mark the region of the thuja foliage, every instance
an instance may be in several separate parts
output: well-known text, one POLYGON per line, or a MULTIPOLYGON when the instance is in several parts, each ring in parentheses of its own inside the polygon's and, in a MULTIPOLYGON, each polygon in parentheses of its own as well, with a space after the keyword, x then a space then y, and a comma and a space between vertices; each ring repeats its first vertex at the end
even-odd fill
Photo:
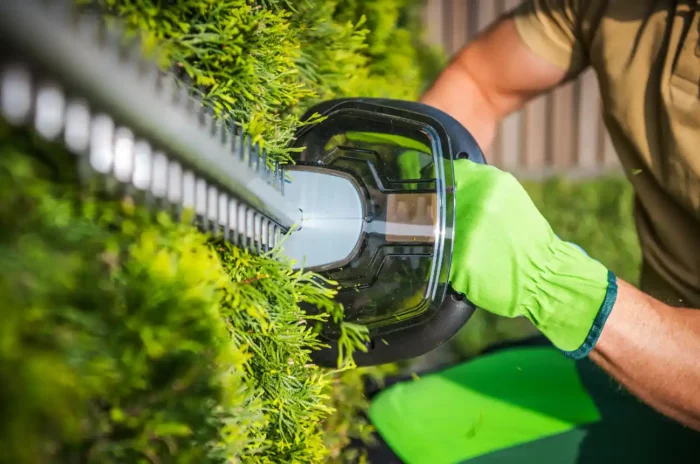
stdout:
POLYGON ((202 88, 202 96, 224 120, 232 118, 244 124, 248 132, 273 154, 285 159, 286 147, 300 123, 299 117, 307 108, 321 100, 343 96, 389 97, 415 99, 435 69, 433 56, 440 56, 422 41, 419 15, 421 0, 268 0, 264 1, 232 0, 79 0, 105 8, 109 18, 116 17, 141 39, 146 53, 155 52, 163 67, 177 66, 193 84, 202 88))
MULTIPOLYGON (((334 303, 332 290, 318 284, 313 274, 293 271, 282 255, 254 256, 198 232, 187 219, 146 212, 130 197, 114 198, 79 182, 74 157, 23 132, 0 127, 0 293, 4 301, 0 330, 0 461, 16 463, 73 462, 321 462, 357 459, 345 448, 351 438, 367 438, 370 427, 360 414, 366 406, 362 393, 362 376, 381 374, 381 370, 324 370, 312 364, 310 354, 320 343, 313 329, 317 321, 340 317, 343 309, 334 303), (322 310, 313 316, 301 309, 301 303, 311 303, 322 310)), ((198 85, 204 102, 215 109, 218 118, 239 120, 282 161, 301 112, 320 99, 351 95, 414 98, 423 86, 420 56, 432 56, 417 36, 415 4, 412 0, 361 1, 103 0, 89 2, 101 7, 105 17, 124 20, 130 33, 141 37, 144 49, 157 52, 163 69, 179 68, 181 77, 198 85)), ((359 333, 348 325, 348 364, 359 333)))

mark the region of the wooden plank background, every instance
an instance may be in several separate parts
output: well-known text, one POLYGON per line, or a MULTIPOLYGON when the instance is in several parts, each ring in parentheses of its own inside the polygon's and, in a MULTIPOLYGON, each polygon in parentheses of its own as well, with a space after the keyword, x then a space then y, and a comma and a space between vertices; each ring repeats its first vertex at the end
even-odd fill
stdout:
MULTIPOLYGON (((591 177, 618 171, 620 166, 601 117, 597 78, 592 70, 588 70, 576 80, 530 102, 521 110, 507 117, 499 126, 495 142, 486 155, 490 163, 512 172, 519 177, 539 179, 557 174, 572 177, 591 177)), ((451 56, 495 19, 519 4, 521 0, 426 0, 424 14, 427 37, 431 43, 441 46, 446 53, 451 56)))

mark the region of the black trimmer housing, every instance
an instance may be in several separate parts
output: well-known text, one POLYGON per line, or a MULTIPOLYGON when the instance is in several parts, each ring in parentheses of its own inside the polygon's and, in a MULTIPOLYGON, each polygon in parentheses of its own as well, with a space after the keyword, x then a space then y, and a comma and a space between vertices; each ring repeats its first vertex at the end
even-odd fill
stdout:
MULTIPOLYGON (((486 163, 483 154, 470 132, 452 117, 432 107, 420 103, 387 99, 356 98, 331 100, 311 108, 303 119, 321 114, 323 121, 300 128, 293 146, 305 148, 295 156, 294 165, 287 170, 292 181, 284 187, 290 200, 299 202, 304 220, 300 231, 292 233, 286 246, 290 255, 307 268, 339 284, 337 299, 345 307, 345 321, 367 326, 371 338, 365 353, 357 352, 354 357, 358 366, 377 365, 415 357, 433 350, 453 336, 468 320, 475 308, 467 299, 453 291, 448 282, 452 253, 455 216, 455 197, 454 160, 465 158, 478 163, 486 163)), ((320 334, 331 347, 313 354, 317 363, 330 367, 337 363, 339 327, 329 323, 320 334)))

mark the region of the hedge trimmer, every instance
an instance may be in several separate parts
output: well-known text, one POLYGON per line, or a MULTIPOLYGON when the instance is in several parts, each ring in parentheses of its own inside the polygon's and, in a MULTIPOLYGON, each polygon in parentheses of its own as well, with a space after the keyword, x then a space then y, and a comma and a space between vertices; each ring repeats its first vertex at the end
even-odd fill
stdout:
MULTIPOLYGON (((283 166, 273 163, 237 122, 225 127, 173 77, 142 56, 135 47, 124 46, 121 35, 104 28, 100 21, 68 8, 64 2, 29 0, 0 1, 0 112, 6 123, 27 127, 43 139, 60 144, 76 155, 83 171, 122 191, 128 191, 150 208, 194 211, 198 227, 254 253, 266 252, 276 247, 297 264, 339 284, 337 300, 345 306, 345 320, 367 326, 371 339, 365 352, 354 355, 358 365, 379 364, 417 356, 438 347, 466 323, 475 307, 451 289, 447 281, 451 261, 454 214, 453 160, 463 157, 485 164, 483 155, 470 133, 447 114, 418 103, 383 99, 354 98, 328 101, 310 109, 304 119, 320 113, 320 121, 300 128, 293 142, 294 163, 283 166)), ((320 364, 331 365, 337 358, 338 327, 330 322, 321 333, 331 347, 314 355, 320 364)))

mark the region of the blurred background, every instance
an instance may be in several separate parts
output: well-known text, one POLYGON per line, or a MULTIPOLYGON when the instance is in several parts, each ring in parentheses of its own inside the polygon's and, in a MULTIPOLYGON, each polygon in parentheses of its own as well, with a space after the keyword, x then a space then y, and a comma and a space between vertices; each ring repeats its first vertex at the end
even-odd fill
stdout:
MULTIPOLYGON (((577 80, 562 87, 551 94, 543 96, 530 103, 522 110, 508 117, 501 126, 494 147, 487 155, 491 163, 517 174, 520 178, 541 179, 560 173, 569 177, 594 177, 618 172, 619 164, 601 117, 597 80, 593 70, 589 70, 577 80)), ((447 58, 458 52, 465 44, 502 14, 518 5, 521 0, 424 0, 423 19, 427 41, 432 45, 439 47, 447 58)))
MULTIPOLYGON (((597 78, 593 70, 588 70, 577 79, 529 103, 521 110, 511 115, 501 123, 494 145, 486 154, 489 163, 511 172, 521 180, 558 235, 579 245, 622 277, 632 282, 637 283, 640 255, 632 215, 633 193, 622 171, 602 118, 597 78)), ((497 18, 519 4, 521 0, 424 0, 422 18, 426 41, 439 50, 445 62, 497 18)), ((472 356, 494 344, 530 336, 536 333, 527 320, 507 320, 479 312, 448 345, 416 361, 410 368, 417 371, 455 362, 472 356)))

